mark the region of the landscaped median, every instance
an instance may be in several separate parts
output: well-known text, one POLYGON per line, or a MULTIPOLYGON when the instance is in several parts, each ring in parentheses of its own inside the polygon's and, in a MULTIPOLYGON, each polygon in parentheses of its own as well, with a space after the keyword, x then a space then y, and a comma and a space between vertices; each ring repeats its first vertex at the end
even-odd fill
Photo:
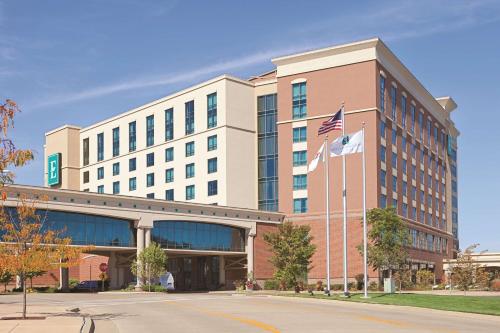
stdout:
POLYGON ((300 297, 314 299, 327 299, 340 301, 344 301, 368 303, 420 307, 441 310, 493 315, 500 316, 500 296, 465 296, 443 295, 415 294, 410 293, 396 294, 391 294, 373 293, 369 294, 369 298, 362 298, 363 294, 352 294, 350 298, 341 297, 340 294, 334 294, 331 296, 327 296, 322 293, 317 292, 313 295, 302 293, 297 294, 276 292, 271 295, 294 297, 300 297))

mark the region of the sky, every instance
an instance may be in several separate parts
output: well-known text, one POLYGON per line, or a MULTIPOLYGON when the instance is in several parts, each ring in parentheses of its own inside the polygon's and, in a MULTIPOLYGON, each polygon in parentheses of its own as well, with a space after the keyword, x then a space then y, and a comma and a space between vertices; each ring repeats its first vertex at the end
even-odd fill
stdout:
POLYGON ((461 133, 459 140, 459 236, 462 247, 479 242, 481 250, 500 251, 500 218, 496 208, 499 203, 500 173, 496 165, 500 163, 500 154, 495 152, 500 141, 500 111, 498 99, 500 95, 500 0, 336 1, 233 1, 199 1, 103 0, 70 1, 62 0, 0 0, 0 100, 15 99, 23 111, 17 118, 12 134, 18 148, 32 148, 35 152, 35 159, 30 165, 16 171, 16 183, 43 185, 43 153, 44 133, 64 124, 85 126, 123 112, 204 80, 225 73, 244 78, 273 69, 270 58, 301 51, 375 37, 381 38, 434 96, 452 96, 459 106, 451 116, 461 133))

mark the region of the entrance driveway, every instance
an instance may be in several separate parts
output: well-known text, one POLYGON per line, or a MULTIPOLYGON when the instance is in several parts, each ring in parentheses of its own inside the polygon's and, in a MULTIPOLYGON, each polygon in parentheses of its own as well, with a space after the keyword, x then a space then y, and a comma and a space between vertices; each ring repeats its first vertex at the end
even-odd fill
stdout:
MULTIPOLYGON (((53 306, 78 307, 85 313, 90 313, 95 320, 96 332, 211 332, 217 333, 226 332, 405 332, 426 332, 441 333, 464 332, 497 332, 500 325, 500 317, 448 312, 415 308, 296 298, 277 297, 260 295, 249 296, 227 293, 154 294, 114 293, 102 294, 37 294, 29 295, 30 304, 53 306)), ((0 296, 0 307, 15 304, 21 301, 21 295, 0 296)))

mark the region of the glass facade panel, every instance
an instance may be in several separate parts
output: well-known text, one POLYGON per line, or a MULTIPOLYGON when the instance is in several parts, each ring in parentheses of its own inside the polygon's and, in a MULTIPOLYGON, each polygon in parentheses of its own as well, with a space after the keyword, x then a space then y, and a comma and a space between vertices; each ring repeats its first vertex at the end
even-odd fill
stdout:
POLYGON ((98 161, 102 161, 104 158, 104 133, 100 133, 98 134, 97 135, 97 159, 98 161))
POLYGON ((112 172, 113 176, 119 175, 120 171, 120 164, 121 163, 117 162, 112 165, 112 172))
POLYGON ((186 168, 186 172, 185 177, 187 178, 191 178, 195 176, 195 164, 193 163, 189 163, 191 164, 187 164, 185 168, 186 168))
POLYGON ((294 199, 293 202, 293 207, 294 213, 306 213, 307 211, 307 198, 301 198, 297 199, 294 199))
POLYGON ((154 145, 154 115, 151 115, 146 118, 146 146, 148 147, 154 145))
POLYGON ((136 158, 133 158, 129 159, 129 171, 135 171, 136 169, 136 158))
POLYGON ((302 83, 292 84, 292 93, 293 115, 293 119, 298 119, 303 118, 307 116, 307 109, 306 86, 306 82, 300 82, 302 83))
POLYGON ((245 248, 245 233, 244 229, 228 226, 196 222, 182 221, 154 221, 154 227, 152 230, 152 240, 158 244, 163 248, 174 249, 202 250, 215 251, 221 251, 244 252, 245 248))
POLYGON ((112 151, 113 157, 115 157, 119 155, 119 127, 112 129, 112 151))
POLYGON ((136 149, 136 123, 135 121, 129 123, 129 152, 135 151, 136 149))
POLYGON ((217 148, 217 135, 212 135, 207 138, 207 150, 209 151, 216 150, 217 148))
POLYGON ((301 142, 305 142, 307 139, 307 127, 304 126, 304 127, 293 128, 293 142, 296 143, 301 142))
POLYGON ((129 191, 135 191, 137 186, 136 181, 136 177, 134 177, 129 179, 129 191))
POLYGON ((383 114, 385 111, 385 77, 381 75, 380 74, 379 93, 380 109, 383 114))
POLYGON ((192 141, 185 144, 185 155, 186 157, 193 156, 195 153, 195 146, 194 141, 192 141))
MULTIPOLYGON (((271 94, 257 97, 258 109, 258 204, 260 210, 274 211, 278 211, 278 176, 277 172, 278 162, 277 137, 276 117, 277 117, 277 94, 271 94)), ((304 162, 307 164, 307 160, 304 162)))
POLYGON ((213 173, 217 172, 217 158, 210 158, 212 159, 208 159, 208 163, 207 167, 208 169, 208 173, 213 173))
POLYGON ((174 169, 172 168, 170 168, 166 170, 165 175, 165 182, 168 183, 173 182, 174 180, 174 169))
POLYGON ((83 140, 83 165, 85 166, 89 164, 89 138, 87 138, 83 140))
POLYGON ((173 108, 169 108, 171 109, 165 110, 165 141, 173 140, 174 136, 174 123, 173 108))
POLYGON ((174 148, 172 147, 165 149, 165 162, 169 162, 174 160, 174 148))
POLYGON ((147 167, 154 166, 154 153, 148 153, 146 156, 146 165, 147 167))
POLYGON ((188 135, 194 133, 194 101, 190 101, 186 103, 185 104, 185 134, 188 135))
POLYGON ((208 196, 210 196, 217 195, 218 191, 218 184, 217 180, 213 180, 208 182, 208 196))
POLYGON ((188 185, 190 186, 186 186, 186 200, 191 200, 195 198, 195 186, 193 185, 188 185))
POLYGON ((214 93, 207 96, 207 128, 217 127, 217 93, 214 93))
POLYGON ((293 166, 302 166, 307 165, 307 151, 305 150, 301 151, 294 151, 293 154, 293 166))

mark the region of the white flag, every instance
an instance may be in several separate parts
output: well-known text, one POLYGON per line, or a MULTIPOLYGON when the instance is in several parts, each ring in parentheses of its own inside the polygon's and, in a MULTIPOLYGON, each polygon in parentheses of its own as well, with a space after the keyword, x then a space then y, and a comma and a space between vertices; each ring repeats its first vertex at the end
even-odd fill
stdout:
POLYGON ((315 170, 321 157, 322 157, 325 144, 326 143, 323 143, 312 161, 310 163, 308 167, 308 172, 311 172, 315 170))
POLYGON ((350 154, 359 153, 363 151, 363 134, 361 130, 352 134, 344 135, 346 136, 341 136, 332 142, 330 146, 330 155, 331 157, 346 155, 350 154))

